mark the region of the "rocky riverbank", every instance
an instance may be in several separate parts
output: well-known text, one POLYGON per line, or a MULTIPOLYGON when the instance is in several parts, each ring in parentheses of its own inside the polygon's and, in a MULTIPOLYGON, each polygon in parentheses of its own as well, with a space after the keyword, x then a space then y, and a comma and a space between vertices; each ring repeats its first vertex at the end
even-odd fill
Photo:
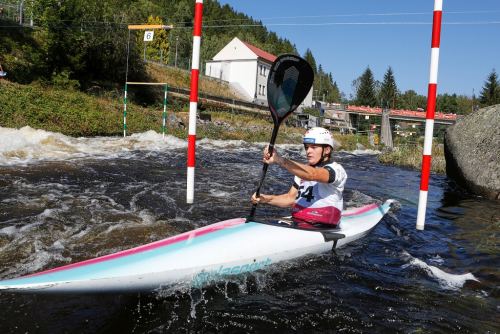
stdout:
POLYGON ((485 108, 479 110, 466 116, 448 129, 445 136, 445 146, 446 168, 447 175, 461 186, 469 191, 489 199, 500 200, 500 105, 496 105, 485 108))

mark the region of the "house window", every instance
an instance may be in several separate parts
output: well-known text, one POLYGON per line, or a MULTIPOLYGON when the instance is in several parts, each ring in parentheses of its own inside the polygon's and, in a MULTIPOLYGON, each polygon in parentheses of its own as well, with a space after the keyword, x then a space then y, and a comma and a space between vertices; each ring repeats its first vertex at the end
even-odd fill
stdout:
POLYGON ((267 69, 264 65, 260 65, 260 75, 265 76, 266 76, 266 71, 267 69))
POLYGON ((262 85, 259 84, 259 95, 262 95, 262 85))
POLYGON ((266 76, 267 68, 266 66, 262 65, 260 65, 260 75, 265 76, 266 76))
POLYGON ((263 90, 262 88, 262 95, 265 95, 265 86, 262 86, 263 90))

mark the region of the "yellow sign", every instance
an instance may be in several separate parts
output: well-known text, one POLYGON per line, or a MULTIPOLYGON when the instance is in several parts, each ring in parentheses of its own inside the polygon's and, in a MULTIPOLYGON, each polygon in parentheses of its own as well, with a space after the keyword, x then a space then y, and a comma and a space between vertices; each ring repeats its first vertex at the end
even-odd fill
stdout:
POLYGON ((147 29, 172 29, 173 27, 173 25, 134 25, 130 25, 129 24, 128 29, 132 30, 147 29))

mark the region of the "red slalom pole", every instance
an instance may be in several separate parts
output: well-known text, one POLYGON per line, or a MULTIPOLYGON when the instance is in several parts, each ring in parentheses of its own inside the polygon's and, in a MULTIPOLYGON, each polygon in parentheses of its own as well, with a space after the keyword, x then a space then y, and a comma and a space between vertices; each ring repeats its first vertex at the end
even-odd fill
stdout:
POLYGON ((439 59, 439 53, 441 29, 442 9, 443 0, 435 0, 434 5, 433 28, 432 32, 431 55, 429 80, 428 97, 424 143, 422 169, 420 189, 418 207, 416 227, 419 230, 424 230, 427 202, 431 160, 434 123, 434 118, 436 101, 437 83, 439 59))
POLYGON ((192 61, 191 80, 190 99, 188 148, 187 171, 187 203, 194 203, 194 183, 195 161, 196 132, 197 110, 198 86, 199 73, 200 53, 201 34, 202 22, 203 0, 196 0, 195 11, 195 16, 193 38, 193 48, 192 61))

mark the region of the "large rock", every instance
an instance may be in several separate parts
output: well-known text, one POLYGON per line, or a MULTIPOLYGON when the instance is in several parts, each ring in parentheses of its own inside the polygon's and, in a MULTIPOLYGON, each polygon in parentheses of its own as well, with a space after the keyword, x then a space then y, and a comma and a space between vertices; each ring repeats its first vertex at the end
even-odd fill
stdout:
POLYGON ((456 181, 459 185, 476 194, 489 199, 500 200, 500 104, 475 111, 448 128, 445 137, 445 144, 444 148, 446 161, 446 170, 448 177, 456 181))
POLYGON ((169 126, 173 128, 178 128, 185 127, 183 123, 179 121, 179 120, 175 114, 173 113, 169 113, 171 114, 168 114, 166 121, 169 126))

